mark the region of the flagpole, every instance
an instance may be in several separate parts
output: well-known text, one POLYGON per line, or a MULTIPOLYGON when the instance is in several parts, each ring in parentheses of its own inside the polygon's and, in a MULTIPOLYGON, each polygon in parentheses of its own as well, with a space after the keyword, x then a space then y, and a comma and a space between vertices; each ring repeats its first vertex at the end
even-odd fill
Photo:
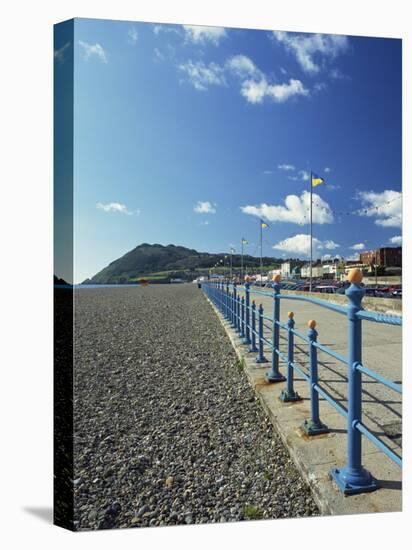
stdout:
POLYGON ((310 288, 310 292, 312 292, 312 255, 313 251, 312 242, 313 237, 312 220, 312 170, 310 173, 310 288))
POLYGON ((263 237, 262 235, 263 229, 262 224, 262 220, 260 220, 260 286, 262 287, 263 268, 262 251, 262 241, 263 237))
POLYGON ((243 242, 244 240, 242 236, 241 241, 241 275, 240 282, 243 283, 243 245, 244 247, 243 242))
POLYGON ((232 247, 230 250, 230 280, 232 280, 232 247))

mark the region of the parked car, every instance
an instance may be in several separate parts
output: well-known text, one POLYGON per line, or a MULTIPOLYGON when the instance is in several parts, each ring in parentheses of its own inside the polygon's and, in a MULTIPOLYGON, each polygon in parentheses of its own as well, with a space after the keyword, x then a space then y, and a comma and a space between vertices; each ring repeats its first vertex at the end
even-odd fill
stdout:
POLYGON ((334 294, 336 290, 336 287, 331 285, 320 285, 314 288, 314 290, 315 292, 331 294, 334 294))
POLYGON ((371 296, 375 297, 377 292, 377 288, 375 287, 365 287, 365 295, 367 296, 371 296))

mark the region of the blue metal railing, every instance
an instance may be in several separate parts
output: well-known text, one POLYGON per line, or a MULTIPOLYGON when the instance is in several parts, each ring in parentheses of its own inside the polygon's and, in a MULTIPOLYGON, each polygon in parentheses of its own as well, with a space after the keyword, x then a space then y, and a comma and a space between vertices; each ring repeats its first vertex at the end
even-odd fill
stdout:
POLYGON ((243 343, 248 346, 251 353, 257 353, 256 363, 268 363, 264 353, 265 346, 272 352, 271 370, 265 375, 269 383, 286 382, 286 387, 280 392, 280 399, 285 402, 301 400, 294 388, 294 372, 299 373, 309 384, 311 416, 303 424, 302 429, 310 436, 329 432, 328 428, 321 420, 319 414, 319 395, 347 419, 347 464, 342 468, 334 468, 331 472, 331 476, 344 494, 354 494, 372 491, 378 489, 378 483, 371 473, 362 466, 362 434, 398 465, 402 466, 402 459, 362 423, 362 374, 398 393, 402 394, 402 385, 389 380, 362 365, 362 320, 392 325, 402 325, 402 317, 371 312, 363 310, 361 304, 365 291, 360 285, 359 276, 345 292, 349 302, 347 307, 306 296, 281 294, 279 281, 274 283, 272 292, 250 288, 249 282, 240 287, 221 281, 208 281, 202 285, 205 294, 218 308, 231 325, 239 334, 243 343), (285 299, 308 302, 346 316, 348 320, 349 332, 348 354, 345 356, 318 342, 315 321, 309 321, 309 330, 306 335, 295 328, 294 314, 289 311, 287 324, 280 321, 280 303, 285 299), (327 354, 348 367, 348 405, 347 410, 319 384, 317 350, 327 354), (309 372, 305 372, 294 360, 295 337, 308 344, 309 372), (262 304, 257 307, 255 301, 250 299, 252 294, 261 295, 274 299, 272 316, 266 315, 262 304), (286 331, 287 347, 287 354, 280 351, 280 329, 286 331), (286 377, 279 371, 279 359, 286 363, 286 377), (266 338, 263 327, 271 331, 271 339, 266 338), (244 290, 244 296, 239 296, 239 290, 244 290))

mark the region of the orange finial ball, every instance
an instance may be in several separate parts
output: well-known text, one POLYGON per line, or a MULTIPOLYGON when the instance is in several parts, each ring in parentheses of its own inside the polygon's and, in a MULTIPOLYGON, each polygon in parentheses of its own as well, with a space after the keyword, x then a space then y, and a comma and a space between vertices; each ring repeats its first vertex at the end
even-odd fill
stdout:
POLYGON ((316 322, 315 320, 309 320, 308 322, 308 326, 310 329, 314 329, 315 328, 317 323, 316 322))
POLYGON ((294 312, 290 311, 289 313, 288 311, 288 317, 292 319, 294 316, 294 312))
POLYGON ((272 281, 277 283, 280 282, 281 278, 281 275, 279 274, 275 274, 274 276, 273 274, 272 281))
POLYGON ((349 270, 347 277, 347 279, 350 283, 359 284, 362 282, 363 276, 362 271, 358 268, 353 268, 349 270))

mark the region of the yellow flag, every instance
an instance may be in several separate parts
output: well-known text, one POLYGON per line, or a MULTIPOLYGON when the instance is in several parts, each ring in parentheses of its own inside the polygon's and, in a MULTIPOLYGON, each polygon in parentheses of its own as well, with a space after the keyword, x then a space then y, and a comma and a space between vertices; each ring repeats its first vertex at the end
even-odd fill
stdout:
POLYGON ((312 173, 312 183, 311 181, 312 187, 316 187, 317 186, 325 183, 325 180, 317 175, 318 174, 312 173))

